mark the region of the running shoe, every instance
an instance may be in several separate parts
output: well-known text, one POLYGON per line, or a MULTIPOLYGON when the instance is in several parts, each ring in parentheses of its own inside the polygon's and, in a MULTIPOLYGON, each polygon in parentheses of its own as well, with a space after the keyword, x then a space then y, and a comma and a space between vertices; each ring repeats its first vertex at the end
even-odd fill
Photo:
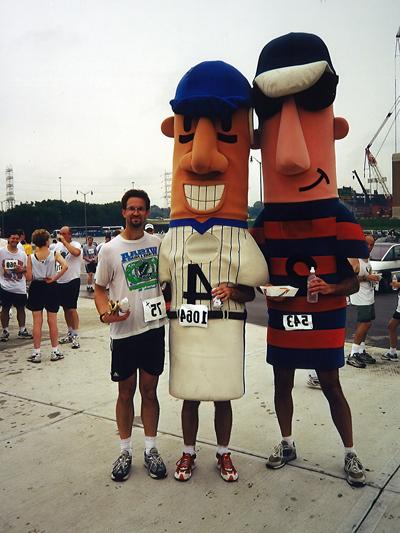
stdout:
POLYGON ((52 351, 50 360, 53 361, 57 361, 64 358, 64 355, 58 350, 54 350, 56 351, 52 351))
POLYGON ((286 441, 282 440, 278 445, 274 447, 274 451, 269 457, 266 463, 266 467, 273 469, 278 469, 282 467, 287 463, 297 458, 295 443, 293 443, 293 446, 289 445, 286 441))
POLYGON ((390 352, 386 352, 388 353, 381 355, 381 357, 383 360, 394 361, 398 361, 398 357, 397 353, 395 354, 391 354, 390 352))
POLYGON ((352 355, 348 355, 346 363, 349 365, 353 366, 357 368, 364 368, 366 367, 366 363, 360 359, 360 355, 359 353, 355 353, 352 355))
POLYGON ((355 453, 350 452, 346 455, 345 459, 344 470, 346 474, 346 479, 349 484, 353 486, 365 486, 366 482, 365 470, 361 462, 355 453))
POLYGON ((166 477, 167 473, 165 465, 161 457, 158 452, 157 448, 152 448, 148 454, 144 451, 144 465, 148 472, 149 476, 155 479, 162 479, 166 477))
POLYGON ((27 331, 26 327, 23 331, 19 331, 18 334, 18 338, 28 339, 32 339, 34 337, 27 331))
POLYGON ((227 482, 233 482, 238 480, 239 476, 232 462, 231 457, 231 453, 229 452, 221 455, 217 453, 216 455, 217 463, 217 468, 220 472, 222 479, 227 482))
POLYGON ((9 339, 9 333, 8 331, 3 329, 3 331, 0 337, 0 341, 5 342, 7 342, 9 339))
POLYGON ((59 343, 62 344, 72 343, 72 334, 70 333, 69 332, 66 336, 59 339, 59 343))
POLYGON ((368 353, 364 351, 358 354, 359 360, 367 364, 375 364, 377 360, 368 353))
POLYGON ((127 450, 123 450, 117 459, 112 466, 111 479, 118 482, 124 481, 129 478, 131 468, 132 460, 132 456, 127 450))
POLYGON ((29 356, 27 360, 30 362, 37 363, 41 363, 41 354, 37 352, 33 351, 31 355, 29 356))
POLYGON ((79 338, 78 335, 73 335, 72 338, 72 344, 71 348, 73 349, 77 349, 80 348, 79 338))
POLYGON ((182 457, 176 464, 176 470, 174 474, 175 479, 179 481, 186 481, 190 479, 192 475, 192 471, 195 469, 196 465, 195 461, 196 457, 196 454, 192 455, 188 453, 183 453, 182 457))
POLYGON ((321 389, 321 387, 319 379, 314 377, 313 376, 309 374, 308 379, 306 383, 307 386, 311 388, 321 389))

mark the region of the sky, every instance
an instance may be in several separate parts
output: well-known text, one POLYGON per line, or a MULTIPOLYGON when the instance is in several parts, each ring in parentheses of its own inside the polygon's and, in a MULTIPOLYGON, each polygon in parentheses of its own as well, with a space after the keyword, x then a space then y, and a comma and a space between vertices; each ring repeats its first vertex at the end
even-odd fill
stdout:
MULTIPOLYGON (((60 198, 60 183, 62 200, 84 199, 82 193, 94 191, 86 197, 88 202, 102 203, 119 200, 125 190, 133 186, 147 190, 153 203, 164 206, 162 174, 171 170, 173 141, 161 133, 160 124, 171 112, 169 102, 174 96, 177 83, 187 70, 201 61, 221 59, 235 66, 252 82, 260 51, 272 39, 292 31, 316 33, 326 42, 335 68, 340 78, 334 109, 336 115, 345 117, 350 125, 350 135, 336 143, 338 186, 350 185, 362 192, 352 177, 353 168, 363 175, 364 149, 376 132, 395 102, 395 77, 400 94, 400 57, 395 60, 396 34, 400 25, 400 2, 395 0, 250 0, 246 2, 211 0, 192 2, 177 0, 55 0, 0 0, 0 201, 5 199, 5 167, 13 166, 16 203, 60 198)), ((382 173, 391 185, 391 156, 395 148, 393 127, 377 158, 382 173)), ((259 164, 252 162, 249 167, 249 205, 259 199, 259 164)), ((372 146, 371 151, 377 153, 385 134, 385 129, 372 146)), ((398 151, 400 151, 400 116, 398 122, 398 151)), ((252 154, 259 159, 259 150, 252 154)))

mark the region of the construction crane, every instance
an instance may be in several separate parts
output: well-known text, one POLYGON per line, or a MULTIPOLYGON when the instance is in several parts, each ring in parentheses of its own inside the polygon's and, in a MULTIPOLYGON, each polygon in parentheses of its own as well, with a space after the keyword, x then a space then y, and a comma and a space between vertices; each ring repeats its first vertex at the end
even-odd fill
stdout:
POLYGON ((369 204, 370 202, 370 198, 368 192, 365 188, 356 170, 354 170, 352 171, 353 175, 353 179, 356 178, 361 188, 364 195, 365 200, 365 204, 369 204))
POLYGON ((393 117, 393 121, 389 128, 381 145, 378 151, 378 154, 389 133, 396 121, 397 115, 399 112, 398 108, 400 101, 400 96, 398 96, 382 123, 368 144, 365 149, 364 170, 364 179, 365 181, 368 172, 368 183, 375 183, 381 186, 383 193, 386 198, 391 198, 391 195, 386 183, 387 178, 382 176, 381 172, 378 166, 376 156, 372 154, 370 148, 390 119, 393 117))

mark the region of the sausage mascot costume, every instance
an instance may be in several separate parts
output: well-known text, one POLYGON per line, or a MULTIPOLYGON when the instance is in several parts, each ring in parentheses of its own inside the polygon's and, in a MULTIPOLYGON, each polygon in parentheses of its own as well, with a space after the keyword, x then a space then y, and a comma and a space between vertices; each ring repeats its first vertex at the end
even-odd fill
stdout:
POLYGON ((334 142, 348 135, 348 125, 345 119, 334 116, 333 107, 338 79, 325 43, 316 34, 292 33, 270 41, 261 52, 254 82, 255 108, 259 118, 265 198, 264 209, 255 224, 255 235, 267 260, 273 285, 291 285, 299 290, 293 298, 268 299, 267 361, 274 367, 275 387, 275 407, 283 439, 266 462, 269 468, 279 468, 297 457, 292 432, 293 401, 291 394, 296 369, 315 369, 322 389, 330 405, 332 418, 345 446, 345 470, 348 483, 365 485, 365 472, 354 450, 350 409, 340 386, 338 368, 344 365, 346 296, 358 290, 358 281, 347 259, 351 257, 364 258, 369 254, 363 233, 353 216, 338 199, 334 142), (311 270, 315 270, 316 278, 306 283, 311 270))
POLYGON ((224 401, 239 398, 244 394, 244 340, 246 312, 244 303, 228 300, 222 303, 212 296, 211 290, 222 283, 234 286, 243 285, 253 287, 267 283, 268 275, 266 263, 257 245, 247 230, 248 172, 249 151, 252 137, 251 104, 251 87, 242 74, 233 67, 221 61, 208 61, 199 64, 188 71, 177 86, 175 98, 170 102, 175 115, 163 121, 162 130, 165 135, 174 138, 173 171, 171 195, 171 217, 170 228, 162 243, 160 254, 160 281, 171 284, 170 331, 170 393, 174 396, 186 400, 224 401))

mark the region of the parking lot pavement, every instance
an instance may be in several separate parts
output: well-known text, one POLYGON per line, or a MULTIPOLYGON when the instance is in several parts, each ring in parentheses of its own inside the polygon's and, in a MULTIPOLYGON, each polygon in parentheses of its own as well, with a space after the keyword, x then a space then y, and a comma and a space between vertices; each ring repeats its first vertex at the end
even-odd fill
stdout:
MULTIPOLYGON (((90 532, 130 531, 147 532, 283 532, 379 532, 400 530, 400 418, 397 403, 400 366, 382 361, 364 370, 346 367, 341 370, 342 385, 352 408, 357 450, 367 470, 368 482, 364 489, 351 488, 344 480, 342 446, 331 421, 327 404, 320 390, 306 388, 306 371, 298 371, 294 393, 295 402, 294 431, 299 458, 281 470, 273 471, 265 469, 265 460, 280 437, 273 402, 273 378, 271 369, 265 362, 265 328, 250 324, 247 328, 246 373, 246 395, 233 403, 234 425, 231 442, 232 456, 241 477, 237 483, 224 483, 215 467, 215 444, 212 403, 203 403, 200 408, 200 424, 198 444, 198 466, 189 482, 179 483, 173 479, 173 469, 182 449, 180 422, 181 402, 168 394, 168 363, 159 385, 161 412, 159 427, 159 446, 170 475, 161 481, 151 480, 142 465, 143 437, 140 416, 136 416, 133 431, 134 463, 132 476, 125 483, 115 483, 109 478, 111 464, 119 452, 115 421, 116 385, 109 380, 109 352, 108 329, 100 323, 91 298, 81 298, 79 304, 81 323, 81 350, 71 350, 68 345, 64 347, 65 360, 51 362, 48 337, 44 337, 42 363, 35 365, 26 361, 32 342, 18 339, 15 318, 11 323, 11 341, 0 344, 0 449, 1 531, 90 532)), ((63 320, 60 312, 59 323, 63 333, 63 320)), ((141 412, 136 398, 136 415, 141 412)), ((221 379, 229 379, 229 370, 221 379)))

